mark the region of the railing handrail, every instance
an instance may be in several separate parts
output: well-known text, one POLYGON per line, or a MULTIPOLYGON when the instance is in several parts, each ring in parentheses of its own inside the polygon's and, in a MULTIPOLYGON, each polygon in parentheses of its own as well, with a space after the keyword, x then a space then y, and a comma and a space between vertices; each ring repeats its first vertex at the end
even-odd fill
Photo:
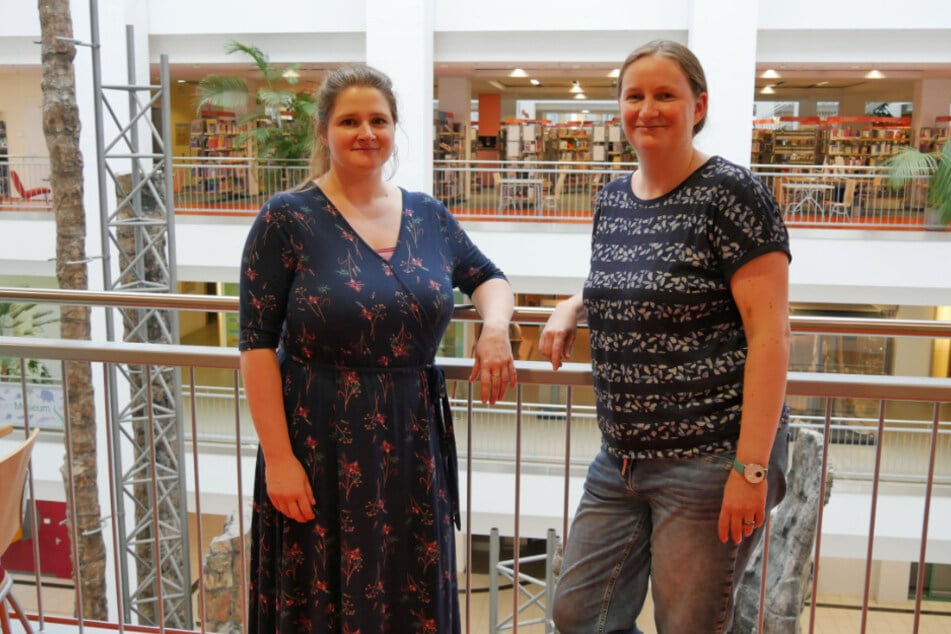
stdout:
MULTIPOLYGON (((0 287, 0 301, 109 307, 119 307, 224 312, 238 312, 238 297, 165 293, 160 293, 0 287)), ((929 320, 837 317, 793 315, 789 317, 793 333, 850 334, 938 338, 951 337, 951 322, 929 320)), ((541 324, 546 322, 554 308, 548 307, 517 307, 512 321, 525 324, 541 324)), ((478 321, 480 318, 472 305, 457 305, 452 318, 462 321, 478 321)))
MULTIPOLYGON (((60 361, 100 362, 139 365, 215 368, 239 370, 239 353, 236 349, 222 347, 121 342, 95 342, 84 340, 0 336, 0 356, 46 359, 60 361)), ((941 378, 908 376, 792 372, 788 373, 787 394, 824 397, 889 399, 934 402, 951 402, 951 378, 941 378)), ((564 363, 561 370, 554 371, 547 362, 517 360, 516 365, 520 382, 532 384, 568 385, 576 387, 591 386, 591 368, 589 363, 564 363)), ((472 358, 440 357, 436 360, 451 380, 466 381, 471 370, 472 358)))

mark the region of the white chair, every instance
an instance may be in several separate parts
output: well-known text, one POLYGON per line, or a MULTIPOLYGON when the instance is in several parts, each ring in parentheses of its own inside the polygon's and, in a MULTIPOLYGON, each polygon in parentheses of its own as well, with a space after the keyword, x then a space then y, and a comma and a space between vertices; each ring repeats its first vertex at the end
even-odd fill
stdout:
MULTIPOLYGON (((20 538, 22 530, 24 486, 33 445, 39 432, 35 429, 32 434, 11 452, 0 459, 0 558, 13 541, 20 538)), ((32 634, 33 630, 25 614, 12 593, 13 579, 0 565, 0 625, 4 634, 11 634, 9 615, 10 608, 21 623, 25 631, 32 634)), ((0 437, 9 434, 12 430, 11 426, 0 428, 0 437)))
POLYGON ((830 214, 834 216, 838 215, 851 219, 853 205, 855 197, 857 182, 855 178, 849 178, 846 182, 841 201, 829 201, 826 206, 830 214))
POLYGON ((497 172, 493 172, 493 181, 496 191, 498 200, 497 205, 497 211, 501 212, 508 208, 516 206, 517 202, 516 198, 508 187, 508 186, 501 182, 501 175, 497 172))
POLYGON ((560 210, 560 206, 561 198, 564 187, 566 176, 566 172, 560 172, 557 177, 553 189, 542 196, 542 200, 541 209, 556 211, 560 210))

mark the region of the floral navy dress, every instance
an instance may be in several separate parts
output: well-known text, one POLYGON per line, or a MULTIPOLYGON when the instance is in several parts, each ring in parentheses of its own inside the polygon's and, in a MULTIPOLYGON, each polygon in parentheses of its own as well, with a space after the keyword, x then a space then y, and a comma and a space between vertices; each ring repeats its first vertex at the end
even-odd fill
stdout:
POLYGON ((470 295, 480 283, 504 275, 477 249, 447 210, 431 196, 403 191, 403 215, 396 248, 389 260, 368 247, 317 187, 278 195, 267 202, 253 224, 243 252, 240 297, 240 349, 277 348, 281 365, 284 404, 291 443, 311 482, 316 499, 315 520, 301 524, 278 513, 267 497, 262 454, 259 450, 253 508, 249 614, 250 632, 411 633, 456 633, 460 631, 453 524, 458 522, 455 450, 443 376, 433 365, 437 347, 452 317, 454 286, 470 295))

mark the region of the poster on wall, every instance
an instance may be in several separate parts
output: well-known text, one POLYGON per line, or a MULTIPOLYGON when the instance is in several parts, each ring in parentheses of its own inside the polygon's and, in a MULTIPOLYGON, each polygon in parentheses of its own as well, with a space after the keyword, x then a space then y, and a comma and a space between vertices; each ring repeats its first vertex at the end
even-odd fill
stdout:
MULTIPOLYGON (((64 430, 64 403, 61 385, 28 385, 25 390, 27 411, 30 428, 36 428, 48 430, 64 430)), ((0 425, 12 425, 16 427, 24 427, 24 391, 19 383, 0 383, 0 425)))

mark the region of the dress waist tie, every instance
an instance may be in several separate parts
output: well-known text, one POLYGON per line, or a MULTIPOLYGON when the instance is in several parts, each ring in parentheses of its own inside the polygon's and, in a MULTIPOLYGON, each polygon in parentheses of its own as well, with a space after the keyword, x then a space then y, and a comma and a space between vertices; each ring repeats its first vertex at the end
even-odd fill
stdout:
POLYGON ((340 372, 352 371, 361 372, 381 372, 392 373, 422 371, 426 372, 430 397, 435 415, 442 457, 442 466, 446 479, 451 508, 451 519, 456 528, 461 530, 459 494, 458 459, 452 419, 452 414, 447 390, 444 370, 435 365, 383 367, 343 366, 310 361, 294 355, 288 355, 289 359, 295 363, 340 372))

